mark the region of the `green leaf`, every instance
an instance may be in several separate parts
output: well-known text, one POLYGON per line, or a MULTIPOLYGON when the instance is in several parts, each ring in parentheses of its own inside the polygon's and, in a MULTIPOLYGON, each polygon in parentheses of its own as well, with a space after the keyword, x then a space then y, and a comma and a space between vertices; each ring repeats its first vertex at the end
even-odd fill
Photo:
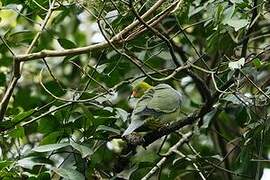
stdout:
POLYGON ((58 128, 62 126, 61 125, 56 117, 52 116, 53 115, 49 115, 47 116, 46 116, 39 121, 38 127, 38 131, 42 133, 50 133, 58 129, 60 129, 58 128))
POLYGON ((4 121, 0 123, 0 130, 5 130, 13 128, 14 125, 15 127, 15 123, 10 120, 6 120, 8 121, 4 121))
POLYGON ((47 152, 56 150, 70 145, 69 143, 61 143, 57 144, 51 144, 39 146, 31 150, 38 152, 47 152))
POLYGON ((9 133, 10 136, 14 138, 23 138, 25 136, 24 129, 23 127, 19 126, 15 127, 17 128, 12 129, 9 133))
POLYGON ((189 10, 188 17, 190 17, 206 9, 205 8, 204 6, 203 6, 195 8, 192 6, 189 10))
POLYGON ((231 3, 237 3, 235 4, 243 3, 243 0, 230 0, 231 3))
POLYGON ((232 62, 229 63, 228 66, 231 70, 240 69, 244 66, 245 62, 245 58, 240 58, 238 61, 232 62))
POLYGON ((5 168, 9 166, 13 163, 13 161, 3 160, 5 161, 0 161, 0 171, 5 168))
POLYGON ((4 86, 6 82, 6 75, 4 73, 0 73, 0 86, 4 86))
POLYGON ((228 8, 224 11, 224 16, 225 16, 223 21, 222 22, 223 24, 227 24, 229 20, 231 20, 232 17, 235 10, 235 3, 234 5, 228 8))
POLYGON ((52 165, 54 164, 53 161, 47 158, 40 156, 36 157, 32 156, 30 157, 28 157, 18 160, 16 164, 21 167, 28 169, 33 169, 34 166, 43 165, 52 165))
POLYGON ((240 29, 245 27, 249 24, 248 20, 244 19, 230 19, 229 21, 228 19, 226 23, 232 27, 233 27, 235 31, 239 31, 240 29))
POLYGON ((95 70, 99 73, 103 73, 103 72, 106 68, 108 65, 108 63, 104 63, 106 64, 102 64, 98 66, 95 70))
POLYGON ((249 116, 247 111, 245 107, 245 106, 238 108, 238 111, 236 115, 236 118, 235 118, 237 122, 240 127, 244 127, 245 123, 249 121, 249 116))
POLYGON ((255 69, 259 69, 262 65, 262 64, 259 58, 254 58, 256 59, 252 60, 252 64, 257 68, 255 69))
POLYGON ((16 123, 20 122, 24 119, 33 114, 35 111, 34 109, 30 109, 32 110, 22 112, 17 115, 16 116, 12 118, 12 122, 16 123))
POLYGON ((249 106, 253 105, 253 103, 252 99, 244 95, 244 94, 237 93, 235 94, 229 94, 225 97, 223 99, 230 102, 234 104, 240 105, 249 106))
MULTIPOLYGON (((49 81, 45 83, 44 82, 45 87, 56 96, 62 96, 66 93, 62 88, 63 88, 64 88, 62 83, 61 86, 63 87, 61 88, 59 85, 59 83, 55 81, 49 81)), ((47 92, 46 93, 47 95, 47 92)))
POLYGON ((12 4, 14 3, 15 4, 19 3, 17 4, 21 3, 21 0, 3 0, 0 2, 4 4, 1 5, 5 5, 12 4))
POLYGON ((85 180, 85 178, 81 173, 76 170, 68 168, 55 168, 52 170, 60 176, 69 180, 85 180))
POLYGON ((121 134, 121 131, 117 129, 112 128, 107 126, 101 125, 99 125, 96 130, 97 131, 107 131, 112 132, 117 134, 121 134))
POLYGON ((33 122, 28 124, 22 127, 24 127, 25 136, 32 135, 36 133, 38 133, 37 127, 38 129, 38 123, 37 122, 33 122))
POLYGON ((44 172, 40 174, 37 178, 39 180, 50 180, 51 178, 50 177, 50 173, 48 172, 44 172))
POLYGON ((64 132, 62 131, 56 131, 51 133, 50 133, 43 138, 40 143, 40 145, 43 145, 56 143, 59 138, 60 137, 64 138, 63 137, 64 132))
POLYGON ((71 142, 70 145, 75 149, 81 153, 82 157, 83 158, 84 158, 93 154, 94 153, 93 150, 86 146, 78 144, 74 142, 71 142))
POLYGON ((210 123, 211 123, 211 121, 218 111, 218 109, 216 108, 214 109, 208 113, 203 117, 203 124, 201 128, 208 128, 210 123))
POLYGON ((58 41, 61 46, 65 49, 69 49, 77 47, 76 46, 72 41, 65 39, 59 38, 58 41))
POLYGON ((128 118, 129 113, 127 112, 123 109, 119 108, 115 108, 117 116, 123 120, 125 122, 128 118))

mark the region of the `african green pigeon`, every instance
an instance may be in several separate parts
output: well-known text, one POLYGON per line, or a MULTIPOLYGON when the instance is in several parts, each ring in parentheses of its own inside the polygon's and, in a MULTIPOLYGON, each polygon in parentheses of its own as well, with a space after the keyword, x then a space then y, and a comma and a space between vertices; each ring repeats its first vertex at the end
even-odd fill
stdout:
POLYGON ((136 97, 140 97, 136 104, 131 116, 131 123, 125 131, 122 136, 125 136, 131 133, 140 127, 146 125, 150 129, 155 129, 159 128, 163 126, 169 122, 176 120, 179 116, 180 112, 180 108, 182 101, 182 95, 177 91, 167 84, 160 84, 153 87, 148 84, 144 82, 140 82, 134 89, 132 94, 136 97))

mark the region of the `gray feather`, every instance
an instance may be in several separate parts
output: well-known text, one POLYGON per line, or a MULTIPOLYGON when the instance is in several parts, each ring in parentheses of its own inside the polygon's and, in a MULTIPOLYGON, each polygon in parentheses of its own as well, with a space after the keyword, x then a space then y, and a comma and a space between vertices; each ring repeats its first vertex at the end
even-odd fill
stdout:
POLYGON ((144 115, 142 116, 152 115, 158 113, 171 113, 176 111, 180 106, 182 102, 182 95, 177 91, 170 86, 166 84, 160 84, 145 92, 145 93, 138 101, 133 112, 133 114, 138 115, 144 115))
POLYGON ((144 123, 144 121, 137 119, 133 119, 126 130, 124 132, 122 136, 125 136, 131 133, 135 130, 142 126, 144 123))
POLYGON ((182 101, 182 95, 177 91, 170 86, 166 84, 160 84, 156 86, 151 88, 145 92, 143 96, 139 99, 132 113, 131 118, 131 123, 125 131, 123 135, 123 136, 127 135, 131 133, 146 123, 147 119, 163 119, 159 117, 166 117, 167 120, 173 119, 166 115, 170 114, 174 114, 173 113, 177 114, 181 105, 182 101))

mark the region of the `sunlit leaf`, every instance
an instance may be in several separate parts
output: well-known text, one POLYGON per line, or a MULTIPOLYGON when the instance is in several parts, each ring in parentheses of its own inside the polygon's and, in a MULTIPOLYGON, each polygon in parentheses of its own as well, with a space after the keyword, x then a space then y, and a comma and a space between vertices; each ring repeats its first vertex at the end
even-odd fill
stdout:
POLYGON ((253 65, 257 68, 255 69, 259 69, 262 65, 262 64, 259 58, 254 58, 256 59, 252 60, 253 65))
POLYGON ((234 62, 230 62, 229 65, 228 65, 231 70, 240 69, 244 66, 245 62, 245 58, 243 58, 239 59, 239 60, 234 62))
POLYGON ((60 176, 66 179, 73 180, 85 180, 85 177, 79 172, 77 170, 64 168, 55 168, 52 170, 60 176))
POLYGON ((60 39, 62 38, 58 39, 59 44, 64 48, 67 49, 75 48, 76 46, 73 42, 67 39, 60 39))
POLYGON ((33 169, 34 166, 41 165, 39 166, 46 165, 52 165, 53 163, 52 161, 48 159, 41 156, 40 157, 36 157, 32 156, 34 157, 29 157, 23 158, 17 161, 18 166, 29 169, 33 169))
POLYGON ((33 109, 28 111, 22 112, 12 118, 12 122, 16 123, 21 121, 27 117, 28 117, 36 111, 33 109))
POLYGON ((82 158, 84 158, 93 154, 94 153, 93 150, 88 147, 87 146, 78 144, 74 142, 72 142, 70 143, 72 147, 80 152, 82 156, 82 158))
POLYGON ((105 131, 112 132, 117 134, 121 134, 121 131, 117 129, 112 128, 107 126, 101 125, 99 125, 96 130, 97 131, 105 131))
POLYGON ((227 24, 231 26, 236 30, 234 31, 238 31, 242 28, 246 27, 249 23, 249 21, 245 19, 229 19, 231 20, 227 20, 227 24))
POLYGON ((21 127, 17 126, 16 128, 12 129, 9 133, 10 136, 14 138, 23 138, 25 136, 24 129, 25 128, 21 127))
POLYGON ((210 123, 211 123, 211 121, 218 111, 217 107, 216 109, 215 107, 214 109, 205 115, 203 119, 203 126, 202 124, 201 128, 208 128, 210 123))
POLYGON ((0 161, 0 171, 5 168, 9 166, 13 163, 13 161, 9 161, 5 160, 4 161, 0 161))
POLYGON ((44 137, 40 142, 40 145, 52 144, 57 142, 57 141, 60 137, 64 137, 64 132, 62 131, 56 131, 52 132, 48 134, 45 136, 44 137))
POLYGON ((57 144, 51 144, 39 146, 32 149, 33 151, 40 152, 48 152, 52 151, 57 150, 64 147, 69 146, 69 143, 61 143, 57 144))

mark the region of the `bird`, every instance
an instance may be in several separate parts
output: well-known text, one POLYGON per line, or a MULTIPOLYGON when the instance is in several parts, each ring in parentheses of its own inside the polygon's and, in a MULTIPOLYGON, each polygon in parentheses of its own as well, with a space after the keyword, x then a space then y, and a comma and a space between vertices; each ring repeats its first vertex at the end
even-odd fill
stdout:
POLYGON ((128 127, 122 135, 123 137, 129 135, 140 127, 145 126, 149 129, 153 130, 158 129, 172 121, 175 121, 179 117, 181 106, 183 99, 182 93, 179 92, 167 84, 159 84, 155 86, 152 86, 147 83, 143 81, 136 85, 133 89, 132 96, 139 98, 131 114, 131 121, 128 127))

